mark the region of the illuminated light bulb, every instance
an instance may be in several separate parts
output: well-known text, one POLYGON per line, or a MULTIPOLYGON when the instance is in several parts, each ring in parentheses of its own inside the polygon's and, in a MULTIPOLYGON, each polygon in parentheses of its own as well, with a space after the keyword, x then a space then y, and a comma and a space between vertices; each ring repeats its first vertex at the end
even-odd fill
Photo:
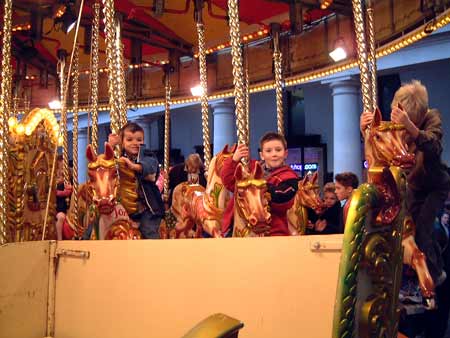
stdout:
POLYGON ((16 118, 14 117, 10 117, 8 120, 8 125, 10 129, 14 128, 17 124, 18 122, 16 118))
POLYGON ((31 135, 33 130, 31 126, 29 125, 28 124, 25 128, 25 135, 29 136, 31 135))
POLYGON ((15 130, 18 135, 23 135, 25 131, 25 129, 23 125, 21 124, 20 124, 16 126, 15 130))

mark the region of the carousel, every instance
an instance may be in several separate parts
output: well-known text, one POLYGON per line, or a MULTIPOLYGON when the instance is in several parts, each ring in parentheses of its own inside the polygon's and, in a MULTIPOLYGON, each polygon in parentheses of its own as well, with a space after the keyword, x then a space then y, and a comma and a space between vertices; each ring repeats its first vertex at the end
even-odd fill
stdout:
POLYGON ((449 1, 275 0, 147 0, 5 0, 3 5, 0 128, 0 328, 0 337, 290 337, 398 337, 399 295, 403 264, 409 265, 416 272, 423 298, 429 307, 434 307, 434 286, 424 258, 414 241, 415 226, 405 207, 406 179, 404 170, 414 163, 414 155, 407 152, 405 126, 383 120, 377 106, 377 60, 426 37, 431 32, 450 23, 449 1), (237 144, 250 145, 250 94, 264 91, 275 90, 277 124, 272 129, 285 136, 284 89, 359 67, 363 111, 375 111, 375 119, 364 133, 364 150, 368 165, 367 181, 354 191, 346 213, 344 235, 305 236, 309 210, 322 208, 317 174, 300 177, 293 207, 286 212, 291 236, 271 237, 258 230, 271 224, 267 183, 260 168, 251 169, 247 160, 239 164, 235 174, 235 191, 227 190, 220 175, 224 161, 233 155, 237 145, 230 144, 214 154, 211 148, 210 102, 223 98, 234 97, 237 144), (128 121, 130 110, 159 106, 164 113, 163 158, 159 181, 163 200, 168 201, 171 139, 171 106, 200 101, 201 125, 196 128, 203 138, 203 157, 207 175, 207 187, 184 182, 173 189, 173 201, 160 224, 160 240, 142 240, 137 224, 127 216, 137 211, 138 182, 117 147, 99 144, 99 113, 108 112, 111 133, 117 134, 128 121), (346 59, 333 64, 326 53, 333 38, 355 48, 346 59), (234 228, 231 238, 225 238, 222 229, 223 214, 230 199, 234 199, 234 228), (88 147, 79 147, 79 119, 88 121, 88 147), (56 213, 57 193, 70 205, 66 213, 56 213), (196 97, 186 93, 194 78, 200 81, 200 95, 196 97), (47 110, 45 99, 57 93, 61 105, 47 110), (87 168, 80 168, 78 160, 86 154, 87 168), (88 173, 86 183, 79 180, 81 169, 88 173), (29 75, 31 70, 39 72, 39 78, 29 75), (57 190, 58 183, 71 189, 57 190))

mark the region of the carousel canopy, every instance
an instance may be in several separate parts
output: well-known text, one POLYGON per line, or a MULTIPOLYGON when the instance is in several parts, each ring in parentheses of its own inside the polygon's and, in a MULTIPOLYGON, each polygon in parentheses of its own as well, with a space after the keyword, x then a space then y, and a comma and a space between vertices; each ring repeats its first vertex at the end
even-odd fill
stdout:
MULTIPOLYGON (((115 14, 121 22, 125 64, 128 68, 127 75, 127 97, 136 101, 163 98, 162 68, 164 64, 170 63, 174 68, 176 76, 173 91, 174 96, 188 96, 190 88, 198 82, 198 40, 196 22, 201 20, 205 26, 206 51, 208 55, 208 88, 210 92, 218 92, 232 88, 230 42, 226 0, 115 0, 115 14)), ((334 61, 329 55, 338 44, 345 46, 349 59, 356 56, 351 0, 240 0, 239 9, 241 40, 243 44, 245 63, 248 68, 251 83, 261 83, 273 80, 271 34, 275 29, 281 32, 281 50, 283 54, 283 72, 286 77, 333 65, 334 61)), ((51 99, 57 96, 57 59, 65 52, 70 55, 76 29, 74 27, 82 1, 78 0, 13 0, 12 47, 15 97, 31 99, 31 106, 46 106, 51 99)), ((444 8, 438 8, 437 2, 402 0, 398 1, 380 0, 375 3, 375 29, 378 47, 436 17, 444 8)), ((91 70, 91 39, 94 0, 85 0, 83 5, 78 40, 81 49, 80 58, 80 70, 86 78, 91 70)), ((99 51, 101 72, 106 71, 105 40, 104 26, 101 13, 99 51)), ((106 77, 100 76, 100 100, 107 103, 106 77)), ((80 101, 86 103, 88 96, 88 85, 80 90, 80 101)))

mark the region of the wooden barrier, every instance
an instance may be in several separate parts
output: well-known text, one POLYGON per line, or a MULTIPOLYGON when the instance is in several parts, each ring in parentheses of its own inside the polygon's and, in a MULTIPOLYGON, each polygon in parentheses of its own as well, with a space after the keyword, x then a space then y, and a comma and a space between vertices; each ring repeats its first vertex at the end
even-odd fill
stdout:
MULTIPOLYGON (((225 239, 113 241, 65 241, 56 243, 56 252, 59 257, 56 270, 56 279, 54 331, 57 338, 112 337, 150 337, 161 338, 180 337, 187 332, 197 323, 213 313, 224 313, 243 322, 245 326, 241 331, 239 337, 271 338, 276 337, 292 337, 327 338, 331 336, 334 303, 342 239, 342 235, 319 236, 225 239)), ((29 253, 22 248, 36 243, 17 244, 17 255, 24 259, 29 253)), ((2 276, 6 266, 2 263, 0 272, 2 276)), ((3 313, 0 313, 0 324, 4 323, 3 313)), ((9 338, 20 337, 9 334, 9 338)))

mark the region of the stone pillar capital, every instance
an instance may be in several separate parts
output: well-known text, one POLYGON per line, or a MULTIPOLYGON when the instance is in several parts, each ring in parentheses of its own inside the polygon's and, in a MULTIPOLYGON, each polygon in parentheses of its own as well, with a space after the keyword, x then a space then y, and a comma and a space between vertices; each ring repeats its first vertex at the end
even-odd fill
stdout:
POLYGON ((234 114, 235 106, 234 101, 231 97, 226 99, 222 99, 211 102, 210 104, 213 110, 213 114, 215 115, 220 114, 234 114))

